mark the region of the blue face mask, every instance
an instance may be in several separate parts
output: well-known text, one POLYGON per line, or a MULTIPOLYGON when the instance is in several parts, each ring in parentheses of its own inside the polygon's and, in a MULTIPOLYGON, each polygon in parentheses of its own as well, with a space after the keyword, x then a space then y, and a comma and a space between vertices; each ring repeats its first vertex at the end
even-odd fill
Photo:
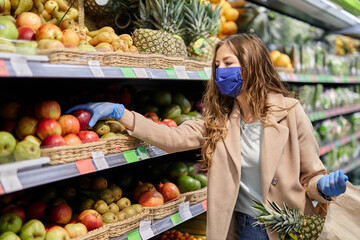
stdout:
POLYGON ((215 82, 217 85, 221 94, 224 95, 231 97, 237 97, 241 92, 242 88, 242 84, 241 67, 230 67, 226 68, 217 68, 216 71, 216 77, 215 82))

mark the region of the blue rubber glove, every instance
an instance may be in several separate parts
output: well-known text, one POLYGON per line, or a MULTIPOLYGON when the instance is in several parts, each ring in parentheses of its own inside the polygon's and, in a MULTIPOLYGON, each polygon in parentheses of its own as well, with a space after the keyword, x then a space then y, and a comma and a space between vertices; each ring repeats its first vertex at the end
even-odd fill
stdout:
POLYGON ((92 127, 95 125, 98 120, 104 119, 113 118, 118 121, 123 116, 124 112, 124 106, 123 104, 119 104, 107 102, 99 102, 97 103, 90 103, 78 105, 71 108, 65 112, 65 114, 69 114, 74 111, 79 110, 84 110, 89 112, 92 116, 88 126, 92 127))
POLYGON ((338 170, 334 173, 333 171, 331 174, 323 176, 324 177, 320 178, 317 184, 318 187, 323 194, 327 196, 337 196, 345 192, 346 190, 346 182, 349 178, 341 171, 343 170, 338 170))

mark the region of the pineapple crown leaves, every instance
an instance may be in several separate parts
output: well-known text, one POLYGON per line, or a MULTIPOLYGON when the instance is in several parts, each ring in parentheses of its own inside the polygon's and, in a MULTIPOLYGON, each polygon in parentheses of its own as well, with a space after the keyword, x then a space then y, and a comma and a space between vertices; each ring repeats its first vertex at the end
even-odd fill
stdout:
POLYGON ((149 20, 150 20, 151 7, 149 1, 150 0, 145 0, 145 4, 144 5, 143 0, 140 0, 139 3, 139 11, 138 15, 140 16, 135 16, 136 22, 135 20, 134 25, 138 28, 153 28, 149 20))

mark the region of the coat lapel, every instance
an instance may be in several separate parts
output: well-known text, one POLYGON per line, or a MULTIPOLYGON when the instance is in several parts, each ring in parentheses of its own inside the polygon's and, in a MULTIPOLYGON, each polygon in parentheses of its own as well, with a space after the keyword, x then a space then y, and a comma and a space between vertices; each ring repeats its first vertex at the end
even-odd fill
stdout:
POLYGON ((273 125, 269 126, 264 126, 261 147, 261 165, 262 185, 262 189, 263 199, 266 203, 266 197, 275 174, 277 168, 285 147, 287 141, 289 136, 289 129, 285 126, 279 124, 280 121, 286 117, 288 111, 275 107, 278 106, 284 108, 286 107, 283 100, 283 96, 279 94, 270 94, 268 97, 267 102, 273 106, 271 108, 272 112, 270 113, 269 120, 273 125))

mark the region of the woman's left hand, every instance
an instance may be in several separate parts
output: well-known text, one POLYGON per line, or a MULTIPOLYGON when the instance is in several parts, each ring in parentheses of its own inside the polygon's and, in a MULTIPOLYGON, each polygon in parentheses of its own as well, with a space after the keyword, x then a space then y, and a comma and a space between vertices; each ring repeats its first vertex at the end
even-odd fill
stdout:
POLYGON ((346 182, 349 178, 341 171, 343 170, 338 170, 334 173, 333 171, 331 174, 323 176, 324 177, 320 178, 317 184, 318 187, 323 194, 327 196, 337 196, 345 192, 346 190, 346 182))

